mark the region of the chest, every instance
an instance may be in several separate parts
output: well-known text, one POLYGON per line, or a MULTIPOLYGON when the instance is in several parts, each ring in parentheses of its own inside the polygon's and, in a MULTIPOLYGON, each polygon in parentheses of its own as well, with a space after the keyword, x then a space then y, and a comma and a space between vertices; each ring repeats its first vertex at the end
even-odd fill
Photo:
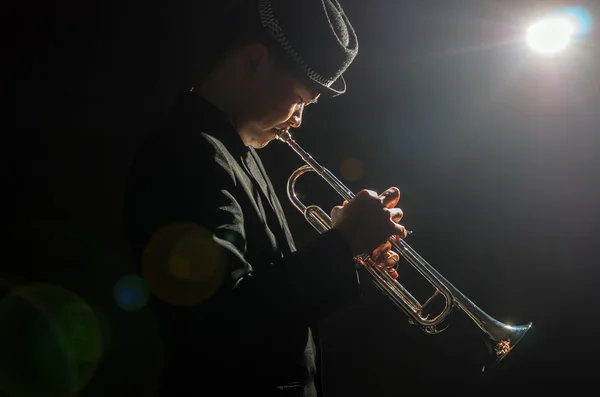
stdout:
POLYGON ((268 260, 276 260, 294 250, 294 246, 282 208, 265 171, 252 154, 235 161, 232 168, 235 175, 238 201, 241 207, 244 218, 244 228, 246 240, 246 259, 250 262, 263 262, 268 255, 268 260))

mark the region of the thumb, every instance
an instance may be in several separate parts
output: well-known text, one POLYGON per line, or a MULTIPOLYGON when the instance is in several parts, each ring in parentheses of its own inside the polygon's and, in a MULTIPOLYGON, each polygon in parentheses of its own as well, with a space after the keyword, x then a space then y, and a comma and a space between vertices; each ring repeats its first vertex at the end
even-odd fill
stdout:
POLYGON ((344 207, 342 206, 335 206, 331 211, 331 216, 330 214, 333 223, 335 223, 338 216, 339 216, 339 211, 344 207))

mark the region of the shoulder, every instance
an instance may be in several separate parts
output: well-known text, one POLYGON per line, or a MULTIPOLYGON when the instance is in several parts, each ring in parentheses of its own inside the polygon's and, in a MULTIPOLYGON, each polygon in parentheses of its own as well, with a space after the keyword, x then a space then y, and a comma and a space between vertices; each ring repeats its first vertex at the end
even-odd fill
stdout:
POLYGON ((224 116, 214 107, 196 95, 187 94, 182 97, 151 134, 141 143, 133 157, 129 178, 152 175, 153 180, 168 184, 179 183, 193 178, 202 183, 209 183, 214 180, 222 184, 224 178, 235 181, 236 173, 236 154, 242 141, 224 116))
POLYGON ((130 175, 134 176, 140 174, 151 174, 157 178, 161 176, 177 179, 178 176, 185 175, 192 173, 201 174, 207 177, 226 174, 230 177, 234 178, 232 162, 233 158, 225 144, 212 133, 201 131, 191 131, 174 126, 172 127, 164 127, 156 131, 141 143, 134 155, 130 169, 130 175))

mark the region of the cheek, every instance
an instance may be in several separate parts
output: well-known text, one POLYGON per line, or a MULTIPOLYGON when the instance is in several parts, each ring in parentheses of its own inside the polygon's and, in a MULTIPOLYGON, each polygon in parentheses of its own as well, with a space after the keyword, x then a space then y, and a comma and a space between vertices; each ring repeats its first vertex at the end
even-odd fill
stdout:
POLYGON ((290 95, 291 90, 289 89, 280 82, 276 81, 268 84, 263 84, 262 88, 252 100, 251 106, 256 110, 255 114, 260 118, 260 122, 264 128, 272 128, 289 120, 295 111, 297 99, 294 95, 290 95))
POLYGON ((273 118, 276 123, 279 124, 283 123, 289 120, 292 116, 294 112, 295 108, 295 106, 283 105, 280 104, 278 108, 273 110, 273 118))
POLYGON ((268 125, 265 127, 271 128, 275 126, 283 123, 290 119, 293 114, 295 110, 295 104, 289 104, 289 101, 265 101, 265 106, 263 110, 264 117, 263 120, 268 125))
POLYGON ((298 101, 297 96, 293 95, 292 96, 288 95, 281 95, 273 104, 273 114, 279 123, 287 122, 292 116, 296 110, 298 101))

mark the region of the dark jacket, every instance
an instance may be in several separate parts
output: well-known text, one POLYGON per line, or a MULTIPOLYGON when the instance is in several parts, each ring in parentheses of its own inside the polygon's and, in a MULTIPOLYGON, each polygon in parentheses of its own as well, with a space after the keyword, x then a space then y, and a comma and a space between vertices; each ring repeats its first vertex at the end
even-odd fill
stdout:
POLYGON ((319 353, 313 332, 320 321, 359 296, 358 277, 349 248, 336 230, 315 236, 315 240, 298 251, 295 247, 283 211, 255 149, 245 146, 225 115, 192 91, 183 95, 165 125, 149 138, 136 155, 128 179, 124 215, 127 234, 139 266, 152 291, 151 305, 161 330, 165 354, 164 375, 161 381, 161 396, 196 395, 248 395, 315 396, 320 387, 318 380, 319 353), (206 389, 220 390, 206 394, 206 389))

